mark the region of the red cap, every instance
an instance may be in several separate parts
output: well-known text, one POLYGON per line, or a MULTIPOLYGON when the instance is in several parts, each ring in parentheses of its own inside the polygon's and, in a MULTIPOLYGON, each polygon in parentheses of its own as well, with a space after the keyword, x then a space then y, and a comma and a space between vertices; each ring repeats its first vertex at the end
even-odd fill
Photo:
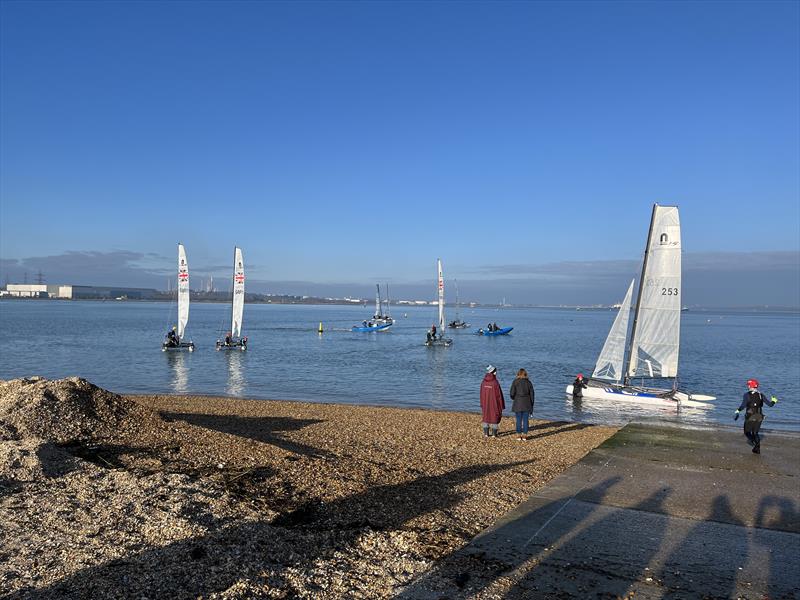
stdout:
POLYGON ((749 379, 747 382, 747 387, 750 388, 757 388, 759 387, 759 383, 757 380, 753 379, 749 379))
POLYGON ((579 373, 577 377, 577 378, 581 379, 583 378, 583 374, 581 373, 579 373))

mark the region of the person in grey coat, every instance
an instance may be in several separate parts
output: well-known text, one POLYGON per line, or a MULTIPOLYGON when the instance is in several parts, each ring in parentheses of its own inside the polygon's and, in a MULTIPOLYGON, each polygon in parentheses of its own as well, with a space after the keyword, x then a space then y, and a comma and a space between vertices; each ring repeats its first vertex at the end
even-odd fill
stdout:
POLYGON ((525 441, 529 428, 529 416, 532 415, 535 395, 533 386, 525 369, 521 368, 518 372, 516 378, 513 382, 510 391, 510 395, 513 401, 512 406, 512 411, 516 416, 516 432, 520 441, 525 441))

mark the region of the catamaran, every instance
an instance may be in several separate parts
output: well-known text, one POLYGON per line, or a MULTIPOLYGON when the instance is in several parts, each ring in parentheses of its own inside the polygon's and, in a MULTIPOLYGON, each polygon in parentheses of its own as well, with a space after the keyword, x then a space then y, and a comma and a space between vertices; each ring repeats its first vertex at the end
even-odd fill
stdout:
MULTIPOLYGON (((623 370, 634 281, 632 280, 599 356, 593 373, 582 393, 584 398, 591 398, 634 402, 642 404, 672 406, 679 405, 710 409, 714 396, 691 393, 677 389, 681 302, 681 240, 678 207, 654 204, 643 261, 629 347, 627 369, 623 370), (667 389, 645 385, 645 381, 671 379, 671 387, 667 389), (635 385, 634 378, 639 378, 639 385, 635 385)), ((572 395, 573 385, 566 387, 566 393, 572 395)))
MULTIPOLYGON (((366 320, 362 321, 362 325, 355 325, 350 329, 354 332, 374 332, 385 331, 394 323, 394 319, 387 314, 383 314, 381 306, 380 287, 376 283, 376 296, 375 315, 368 321, 366 320)), ((388 283, 387 285, 387 295, 388 293, 388 283)))
POLYGON ((452 339, 444 337, 445 325, 445 320, 444 309, 445 305, 444 294, 444 283, 441 259, 437 259, 438 273, 438 329, 428 331, 425 345, 430 347, 439 346, 450 346, 452 343, 452 339))
POLYGON ((394 320, 388 313, 388 284, 386 284, 387 298, 387 312, 385 315, 382 310, 382 301, 380 293, 380 288, 379 284, 376 284, 376 305, 375 314, 373 315, 372 322, 375 325, 381 325, 383 324, 390 325, 394 324, 394 320))
POLYGON ((233 280, 232 306, 231 329, 222 340, 218 339, 216 342, 216 350, 239 349, 243 351, 247 349, 248 338, 241 335, 245 293, 244 288, 245 277, 244 272, 242 250, 235 246, 234 253, 233 280))
POLYGON ((459 294, 459 290, 457 280, 453 280, 456 288, 456 318, 448 324, 448 328, 459 329, 463 329, 467 328, 471 325, 460 319, 459 311, 460 305, 459 294))
POLYGON ((178 275, 177 296, 178 318, 177 325, 170 330, 167 335, 165 340, 162 344, 162 351, 176 351, 186 349, 189 351, 194 351, 194 345, 192 341, 184 342, 184 335, 188 321, 190 297, 188 264, 184 247, 180 242, 178 245, 178 275))

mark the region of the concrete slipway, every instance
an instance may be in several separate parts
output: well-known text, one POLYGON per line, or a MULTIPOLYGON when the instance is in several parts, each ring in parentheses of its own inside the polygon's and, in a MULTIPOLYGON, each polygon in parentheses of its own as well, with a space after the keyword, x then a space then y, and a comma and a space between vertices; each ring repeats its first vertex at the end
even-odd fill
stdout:
POLYGON ((754 598, 800 598, 800 435, 765 434, 760 455, 753 454, 739 428, 690 429, 630 424, 454 554, 443 559, 399 594, 399 598, 754 598))

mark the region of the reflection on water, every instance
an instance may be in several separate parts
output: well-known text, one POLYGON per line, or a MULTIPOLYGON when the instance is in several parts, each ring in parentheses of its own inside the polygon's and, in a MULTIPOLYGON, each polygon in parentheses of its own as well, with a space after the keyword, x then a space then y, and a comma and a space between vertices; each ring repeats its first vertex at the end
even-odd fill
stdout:
POLYGON ((243 366, 244 356, 245 352, 239 351, 225 351, 227 360, 228 374, 226 389, 227 394, 233 396, 242 396, 245 389, 245 382, 243 366))
POLYGON ((172 372, 172 377, 170 382, 170 386, 173 393, 182 394, 187 394, 189 390, 188 383, 188 370, 186 362, 187 359, 184 352, 179 351, 165 353, 172 372))
POLYGON ((427 351, 431 371, 430 388, 430 398, 431 406, 438 408, 446 407, 448 398, 447 374, 450 351, 450 347, 429 347, 423 349, 427 351))

